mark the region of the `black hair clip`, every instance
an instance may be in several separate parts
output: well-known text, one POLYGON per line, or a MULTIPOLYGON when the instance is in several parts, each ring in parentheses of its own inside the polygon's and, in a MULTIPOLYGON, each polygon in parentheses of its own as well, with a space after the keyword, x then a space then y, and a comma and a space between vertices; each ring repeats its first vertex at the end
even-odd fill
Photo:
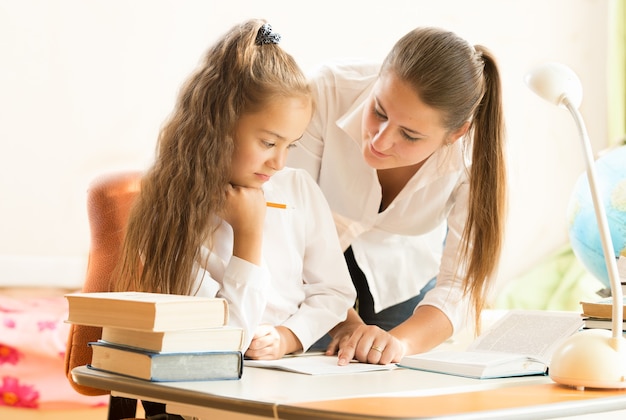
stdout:
POLYGON ((277 44, 281 41, 281 36, 279 33, 273 32, 271 25, 266 22, 259 30, 256 37, 255 42, 257 45, 270 44, 277 44))

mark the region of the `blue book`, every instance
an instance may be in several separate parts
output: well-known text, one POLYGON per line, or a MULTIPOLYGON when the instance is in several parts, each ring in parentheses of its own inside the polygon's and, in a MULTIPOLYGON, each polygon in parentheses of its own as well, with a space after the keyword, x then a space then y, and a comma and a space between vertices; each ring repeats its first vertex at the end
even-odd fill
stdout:
POLYGON ((239 351, 172 352, 155 352, 98 341, 89 343, 93 352, 89 368, 155 382, 192 381, 227 380, 241 379, 243 368, 243 354, 239 351))

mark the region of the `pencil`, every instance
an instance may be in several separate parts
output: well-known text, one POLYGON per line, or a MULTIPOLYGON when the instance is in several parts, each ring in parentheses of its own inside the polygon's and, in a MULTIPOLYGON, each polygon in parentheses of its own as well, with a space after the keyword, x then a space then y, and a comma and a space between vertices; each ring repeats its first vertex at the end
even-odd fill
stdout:
POLYGON ((286 204, 270 202, 266 202, 267 207, 270 207, 282 209, 287 209, 288 207, 286 204))

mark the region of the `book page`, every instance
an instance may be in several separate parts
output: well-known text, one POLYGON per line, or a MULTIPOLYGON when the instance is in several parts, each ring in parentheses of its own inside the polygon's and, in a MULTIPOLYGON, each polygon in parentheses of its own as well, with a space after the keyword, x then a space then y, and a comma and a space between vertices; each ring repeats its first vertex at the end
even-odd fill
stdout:
POLYGON ((560 342, 580 329, 583 323, 579 313, 571 312, 538 311, 526 310, 512 310, 481 335, 469 346, 468 351, 487 351, 513 353, 527 355, 548 362, 554 349, 560 342))
POLYGON ((310 355, 305 354, 294 357, 287 356, 277 360, 245 360, 243 365, 253 367, 270 368, 305 374, 314 375, 345 374, 378 370, 389 370, 395 368, 395 364, 384 365, 361 363, 354 361, 348 365, 342 366, 337 365, 338 360, 336 356, 329 356, 316 354, 310 355))
POLYGON ((520 359, 522 356, 516 353, 501 352, 471 351, 435 351, 419 354, 406 356, 405 360, 410 358, 433 362, 442 362, 448 364, 471 365, 479 365, 483 366, 496 365, 514 360, 520 359))

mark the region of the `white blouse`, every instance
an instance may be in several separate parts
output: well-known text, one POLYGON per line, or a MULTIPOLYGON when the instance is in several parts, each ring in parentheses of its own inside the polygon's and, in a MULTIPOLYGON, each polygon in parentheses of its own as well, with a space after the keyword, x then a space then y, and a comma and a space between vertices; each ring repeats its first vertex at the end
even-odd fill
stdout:
POLYGON ((343 62, 322 66, 311 79, 316 102, 316 111, 304 137, 288 156, 287 165, 306 169, 319 184, 331 207, 343 250, 351 245, 357 262, 367 278, 377 312, 415 296, 428 281, 436 276, 437 283, 420 304, 435 306, 445 313, 456 331, 471 315, 467 299, 463 295, 461 280, 463 273, 456 260, 459 250, 459 243, 466 220, 469 189, 467 167, 462 151, 462 139, 434 153, 383 212, 378 213, 382 194, 376 171, 365 163, 361 150, 361 121, 364 105, 378 76, 379 65, 359 62, 343 62))
POLYGON ((354 303, 356 295, 339 243, 329 206, 318 186, 304 170, 286 168, 273 176, 264 186, 264 195, 268 201, 287 204, 287 209, 267 207, 263 241, 263 264, 259 266, 232 256, 233 242, 232 228, 224 221, 213 237, 214 248, 209 253, 208 242, 203 248, 197 282, 199 288, 198 295, 224 297, 229 303, 229 325, 240 326, 246 330, 245 350, 248 346, 257 327, 261 324, 281 325, 287 327, 297 336, 305 350, 337 324, 345 319, 348 310, 354 303))

